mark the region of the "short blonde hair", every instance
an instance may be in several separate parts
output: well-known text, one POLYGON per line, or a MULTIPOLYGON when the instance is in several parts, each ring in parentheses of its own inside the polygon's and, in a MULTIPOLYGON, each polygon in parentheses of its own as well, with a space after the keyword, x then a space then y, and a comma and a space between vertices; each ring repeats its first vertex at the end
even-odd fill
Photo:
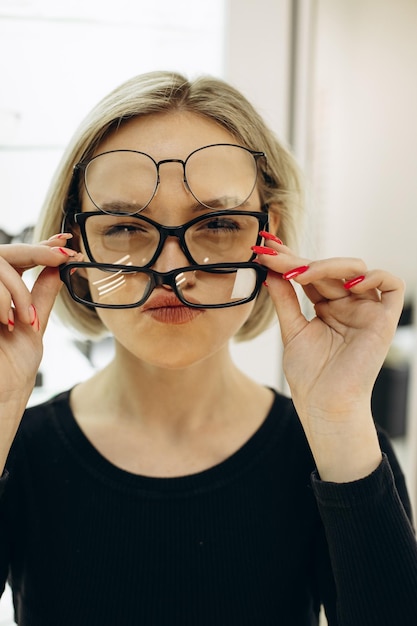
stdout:
MULTIPOLYGON (((62 158, 47 194, 35 235, 38 240, 43 240, 60 231, 63 218, 71 206, 79 204, 79 185, 74 183, 73 168, 75 164, 92 156, 101 141, 123 122, 133 117, 178 110, 193 112, 211 119, 229 131, 242 146, 265 152, 267 159, 267 169, 263 169, 258 177, 258 186, 263 202, 269 204, 269 211, 280 214, 279 236, 287 244, 294 247, 302 204, 300 178, 294 159, 277 139, 250 103, 239 91, 220 79, 205 76, 189 81, 180 74, 160 71, 139 75, 122 84, 102 100, 88 115, 75 133, 62 158)), ((95 310, 75 302, 69 295, 66 289, 62 289, 56 303, 56 311, 64 323, 71 326, 84 336, 92 339, 101 337, 106 330, 95 310)), ((266 290, 263 286, 256 301, 253 311, 236 336, 240 340, 253 338, 269 325, 274 316, 274 308, 266 290)))

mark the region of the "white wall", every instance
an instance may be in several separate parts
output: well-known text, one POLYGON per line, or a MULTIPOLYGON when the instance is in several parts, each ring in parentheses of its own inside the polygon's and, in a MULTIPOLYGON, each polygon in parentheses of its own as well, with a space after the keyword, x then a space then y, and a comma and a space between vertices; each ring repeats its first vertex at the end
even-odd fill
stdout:
POLYGON ((2 201, 0 225, 18 233, 21 227, 36 220, 47 186, 65 145, 80 121, 98 100, 124 80, 142 72, 158 69, 183 71, 190 76, 204 72, 221 76, 223 69, 223 50, 224 0, 213 0, 209 3, 198 4, 190 0, 159 0, 155 2, 119 0, 115 6, 114 0, 72 0, 68 3, 51 0, 26 0, 22 2, 0 2, 0 179, 2 187, 2 201))
POLYGON ((371 266, 383 266, 404 277, 408 284, 410 298, 417 288, 417 249, 416 245, 417 203, 417 2, 413 0, 317 0, 313 94, 313 121, 310 139, 311 165, 310 175, 315 193, 316 209, 319 216, 314 233, 322 255, 343 255, 364 256, 371 266))

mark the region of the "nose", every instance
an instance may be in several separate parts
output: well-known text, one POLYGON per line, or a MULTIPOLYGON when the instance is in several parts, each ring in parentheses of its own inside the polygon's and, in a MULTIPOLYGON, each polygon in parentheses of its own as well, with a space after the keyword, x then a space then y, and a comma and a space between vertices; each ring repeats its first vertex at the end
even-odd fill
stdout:
POLYGON ((166 272, 181 267, 187 266, 190 264, 187 258, 181 248, 179 238, 175 235, 171 236, 168 236, 164 243, 161 251, 152 268, 160 272, 166 272))

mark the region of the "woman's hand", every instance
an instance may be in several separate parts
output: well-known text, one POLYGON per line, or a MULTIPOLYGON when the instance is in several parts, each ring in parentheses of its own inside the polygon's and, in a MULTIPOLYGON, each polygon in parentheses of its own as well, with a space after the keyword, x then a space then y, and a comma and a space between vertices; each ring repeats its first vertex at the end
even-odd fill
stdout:
POLYGON ((0 471, 25 407, 34 385, 36 375, 42 356, 42 338, 53 304, 61 286, 57 267, 71 257, 78 256, 76 252, 65 247, 67 240, 71 235, 61 234, 37 245, 20 244, 0 245, 0 471), (45 266, 30 291, 22 279, 23 272, 38 266, 45 266))
POLYGON ((382 270, 368 271, 362 259, 338 258, 309 262, 294 255, 289 248, 269 238, 268 248, 277 254, 263 253, 257 247, 258 260, 269 269, 267 281, 270 294, 277 311, 284 347, 284 369, 294 402, 314 456, 322 479, 344 482, 362 477, 374 470, 382 459, 370 409, 372 389, 395 332, 403 304, 404 285, 402 280, 382 270), (309 320, 304 316, 291 280, 301 285, 314 307, 316 316, 309 320))

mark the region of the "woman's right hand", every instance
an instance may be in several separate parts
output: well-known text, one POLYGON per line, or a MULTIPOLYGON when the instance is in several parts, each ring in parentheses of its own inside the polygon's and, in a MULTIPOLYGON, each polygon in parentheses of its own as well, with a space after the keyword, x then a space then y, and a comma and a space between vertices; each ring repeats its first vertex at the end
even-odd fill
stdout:
POLYGON ((59 277, 58 266, 73 257, 78 257, 78 253, 65 247, 70 234, 61 234, 37 245, 21 244, 0 245, 0 472, 3 465, 22 415, 34 386, 36 375, 41 361, 43 350, 42 339, 53 304, 62 284, 59 277), (23 272, 38 266, 44 266, 30 291, 22 278, 23 272))

